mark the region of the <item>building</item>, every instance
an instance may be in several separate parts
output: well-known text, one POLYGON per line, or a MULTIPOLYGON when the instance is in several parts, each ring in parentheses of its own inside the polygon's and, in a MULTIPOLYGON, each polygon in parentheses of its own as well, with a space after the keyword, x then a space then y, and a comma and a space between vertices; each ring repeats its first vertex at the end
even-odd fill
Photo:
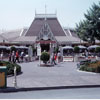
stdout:
POLYGON ((43 51, 45 49, 48 51, 52 45, 52 47, 56 47, 58 45, 73 45, 77 44, 84 43, 77 35, 75 31, 72 29, 67 28, 63 28, 60 24, 57 18, 57 15, 55 14, 35 14, 35 17, 32 23, 29 28, 26 28, 15 30, 10 31, 2 33, 0 36, 2 39, 3 37, 3 42, 7 43, 5 44, 9 44, 13 45, 11 44, 22 45, 34 45, 36 48, 37 44, 40 44, 43 51))

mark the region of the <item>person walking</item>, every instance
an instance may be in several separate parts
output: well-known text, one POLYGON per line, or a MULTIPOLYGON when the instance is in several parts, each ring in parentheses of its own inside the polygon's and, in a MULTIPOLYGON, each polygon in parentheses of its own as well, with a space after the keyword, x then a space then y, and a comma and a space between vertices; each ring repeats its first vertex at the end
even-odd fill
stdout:
POLYGON ((88 58, 88 52, 89 51, 85 50, 85 56, 87 60, 88 58))
POLYGON ((12 51, 11 58, 11 60, 14 64, 15 62, 15 51, 12 51))
POLYGON ((10 51, 9 56, 9 61, 10 63, 12 59, 11 58, 12 55, 10 51))
POLYGON ((23 62, 24 55, 24 51, 22 51, 21 54, 21 61, 23 62))
POLYGON ((18 61, 16 62, 20 63, 19 60, 19 53, 20 52, 16 51, 16 57, 15 62, 18 61))
POLYGON ((56 54, 53 54, 52 57, 52 63, 53 65, 57 65, 56 62, 56 58, 57 58, 56 54))
POLYGON ((59 50, 58 52, 58 56, 57 54, 58 58, 58 63, 62 62, 61 61, 61 54, 59 50))
POLYGON ((3 52, 2 50, 0 57, 1 55, 1 59, 3 62, 3 52))

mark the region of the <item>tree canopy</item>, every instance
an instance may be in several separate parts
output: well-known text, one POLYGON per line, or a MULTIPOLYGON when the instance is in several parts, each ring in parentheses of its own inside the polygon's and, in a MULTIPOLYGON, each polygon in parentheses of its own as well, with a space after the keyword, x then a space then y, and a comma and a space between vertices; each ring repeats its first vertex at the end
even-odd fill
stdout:
POLYGON ((76 31, 78 35, 82 40, 87 41, 93 44, 95 44, 95 40, 98 39, 96 40, 100 40, 100 1, 99 4, 95 4, 94 2, 91 8, 90 7, 88 11, 87 9, 87 13, 84 14, 85 19, 81 21, 77 24, 76 25, 76 31))

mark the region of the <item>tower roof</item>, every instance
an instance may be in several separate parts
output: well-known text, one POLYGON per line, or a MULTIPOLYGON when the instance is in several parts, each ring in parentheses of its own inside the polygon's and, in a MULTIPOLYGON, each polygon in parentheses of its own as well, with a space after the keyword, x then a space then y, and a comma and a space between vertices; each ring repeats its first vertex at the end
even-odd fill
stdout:
POLYGON ((41 29, 45 22, 47 22, 54 36, 66 36, 63 30, 63 29, 60 24, 56 16, 56 14, 45 14, 47 15, 43 14, 36 14, 35 18, 28 30, 26 34, 26 36, 37 36, 39 33, 41 29), (46 21, 45 19, 46 17, 46 21))

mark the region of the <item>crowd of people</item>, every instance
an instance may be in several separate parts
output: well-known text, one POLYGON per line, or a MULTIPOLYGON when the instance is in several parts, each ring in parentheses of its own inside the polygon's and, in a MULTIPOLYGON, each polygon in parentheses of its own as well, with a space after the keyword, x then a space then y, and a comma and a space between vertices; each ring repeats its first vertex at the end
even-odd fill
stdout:
POLYGON ((19 62, 17 63, 23 62, 24 55, 25 55, 23 50, 20 54, 18 53, 20 52, 16 51, 17 52, 13 51, 9 53, 9 61, 14 63, 19 62), (21 60, 20 61, 20 59, 21 59, 21 60))
MULTIPOLYGON (((24 51, 19 52, 18 50, 16 51, 11 51, 9 54, 7 59, 9 59, 7 60, 13 63, 18 63, 26 61, 29 61, 25 58, 27 57, 28 59, 27 54, 26 55, 24 51)), ((60 51, 57 53, 52 53, 52 55, 50 57, 51 62, 50 63, 54 65, 57 65, 57 63, 61 62, 61 55, 60 51)), ((0 55, 1 60, 0 58, 1 61, 5 60, 4 56, 4 53, 3 50, 0 54, 0 55)))
MULTIPOLYGON (((18 63, 23 62, 24 57, 25 55, 24 51, 22 51, 19 53, 18 49, 15 53, 15 51, 10 52, 8 56, 8 60, 11 62, 15 63, 18 62, 18 63)), ((0 60, 3 61, 5 59, 3 50, 0 55, 0 60)))

